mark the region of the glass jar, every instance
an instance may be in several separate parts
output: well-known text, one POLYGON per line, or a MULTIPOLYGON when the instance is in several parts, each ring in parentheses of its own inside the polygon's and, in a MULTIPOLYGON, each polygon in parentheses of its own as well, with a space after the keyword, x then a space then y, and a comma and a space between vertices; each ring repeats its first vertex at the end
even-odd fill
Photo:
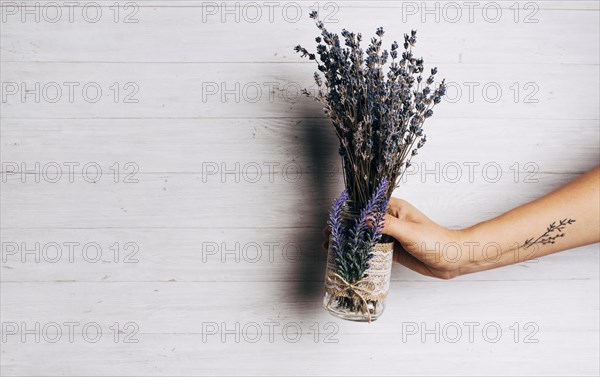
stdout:
MULTIPOLYGON (((334 316, 347 320, 365 322, 371 322, 375 320, 383 313, 389 289, 393 256, 393 239, 384 236, 378 244, 370 251, 371 257, 366 273, 366 277, 357 281, 348 282, 336 272, 335 254, 331 249, 331 241, 328 253, 325 281, 325 292, 323 303, 326 310, 334 316)), ((352 226, 359 213, 360 206, 353 202, 347 202, 344 206, 342 215, 345 227, 352 226)))

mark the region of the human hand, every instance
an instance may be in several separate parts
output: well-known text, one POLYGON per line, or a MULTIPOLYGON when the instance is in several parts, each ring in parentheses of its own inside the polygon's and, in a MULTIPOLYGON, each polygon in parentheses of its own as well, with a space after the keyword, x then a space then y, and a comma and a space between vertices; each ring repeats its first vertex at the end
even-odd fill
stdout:
MULTIPOLYGON (((600 210, 600 165, 570 183, 538 199, 515 208, 499 216, 473 225, 464 229, 454 230, 438 225, 409 203, 401 199, 391 198, 388 206, 383 233, 395 238, 394 260, 413 270, 425 275, 444 279, 448 279, 461 275, 509 265, 522 262, 568 249, 600 242, 600 219, 597 215, 600 210)), ((327 227, 324 234, 329 237, 327 227)))
MULTIPOLYGON (((388 213, 385 218, 385 226, 383 233, 393 237, 396 241, 394 247, 394 261, 424 275, 445 279, 449 279, 460 275, 466 265, 466 261, 462 257, 462 250, 453 254, 451 259, 443 253, 451 248, 447 245, 462 247, 463 230, 451 230, 438 225, 409 203, 401 199, 391 198, 388 207, 388 213), (454 254, 461 256, 454 258, 454 254)), ((326 238, 323 247, 327 250, 331 230, 326 226, 323 231, 326 238)))
POLYGON ((443 227, 434 222, 407 201, 391 197, 388 208, 388 213, 385 218, 385 226, 383 233, 392 237, 396 240, 394 248, 394 261, 424 275, 445 279, 450 279, 462 274, 470 261, 463 257, 462 248, 466 230, 454 230, 443 227))

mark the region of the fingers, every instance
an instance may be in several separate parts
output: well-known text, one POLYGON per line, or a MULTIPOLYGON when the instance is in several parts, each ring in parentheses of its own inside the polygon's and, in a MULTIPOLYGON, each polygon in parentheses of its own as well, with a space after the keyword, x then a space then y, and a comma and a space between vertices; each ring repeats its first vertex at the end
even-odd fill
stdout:
MULTIPOLYGON (((394 261, 399 263, 410 269, 423 275, 444 279, 448 279, 457 275, 451 271, 446 271, 428 263, 424 260, 420 259, 421 254, 418 248, 413 247, 422 235, 424 225, 402 220, 386 213, 383 233, 391 236, 397 240, 394 246, 394 261)), ((326 252, 329 248, 330 229, 327 225, 323 230, 323 235, 325 236, 325 240, 322 245, 326 252)))
POLYGON ((402 220, 418 223, 427 222, 433 222, 419 210, 410 203, 405 200, 391 197, 388 212, 395 217, 402 220))
POLYGON ((425 259, 424 259, 419 247, 427 237, 424 237, 429 225, 427 225, 401 220, 390 215, 386 215, 383 233, 393 237, 395 239, 401 244, 404 251, 425 265, 432 267, 430 263, 425 259))
POLYGON ((400 246, 394 248, 394 261, 420 274, 428 276, 435 276, 432 272, 431 268, 415 257, 406 251, 400 246))
POLYGON ((414 225, 413 224, 402 220, 389 214, 385 214, 385 222, 384 226, 383 233, 391 236, 403 244, 412 242, 411 241, 414 225))
POLYGON ((390 198, 390 202, 388 212, 392 215, 402 220, 407 220, 416 221, 415 217, 418 216, 419 211, 408 202, 405 200, 397 198, 390 198))
POLYGON ((439 270, 434 267, 428 265, 424 263, 413 255, 408 252, 399 244, 395 244, 394 251, 394 261, 420 274, 427 276, 443 279, 450 279, 457 276, 457 274, 450 271, 445 271, 439 270))

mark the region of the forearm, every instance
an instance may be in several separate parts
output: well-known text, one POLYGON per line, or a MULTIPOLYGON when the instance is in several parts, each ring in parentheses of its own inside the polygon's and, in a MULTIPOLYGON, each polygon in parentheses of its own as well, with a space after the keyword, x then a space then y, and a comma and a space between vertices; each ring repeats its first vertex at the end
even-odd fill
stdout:
POLYGON ((461 239, 471 254, 469 263, 463 266, 463 274, 503 266, 546 255, 556 252, 600 241, 600 167, 597 167, 576 180, 541 198, 516 208, 498 217, 476 225, 461 232, 461 239))

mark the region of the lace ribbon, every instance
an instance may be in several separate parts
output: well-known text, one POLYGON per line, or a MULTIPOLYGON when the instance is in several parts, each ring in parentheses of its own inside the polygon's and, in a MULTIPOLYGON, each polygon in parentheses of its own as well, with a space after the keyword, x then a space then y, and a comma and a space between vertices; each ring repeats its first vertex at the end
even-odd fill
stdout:
POLYGON ((376 245, 373 250, 373 257, 370 261, 370 266, 366 272, 368 276, 351 284, 336 272, 333 252, 328 253, 328 257, 325 286, 330 296, 328 302, 328 307, 335 298, 345 297, 350 298, 355 296, 362 302, 361 311, 368 315, 369 322, 371 322, 371 314, 368 308, 368 301, 380 301, 386 298, 388 292, 391 272, 393 251, 393 242, 391 243, 381 243, 376 245))

